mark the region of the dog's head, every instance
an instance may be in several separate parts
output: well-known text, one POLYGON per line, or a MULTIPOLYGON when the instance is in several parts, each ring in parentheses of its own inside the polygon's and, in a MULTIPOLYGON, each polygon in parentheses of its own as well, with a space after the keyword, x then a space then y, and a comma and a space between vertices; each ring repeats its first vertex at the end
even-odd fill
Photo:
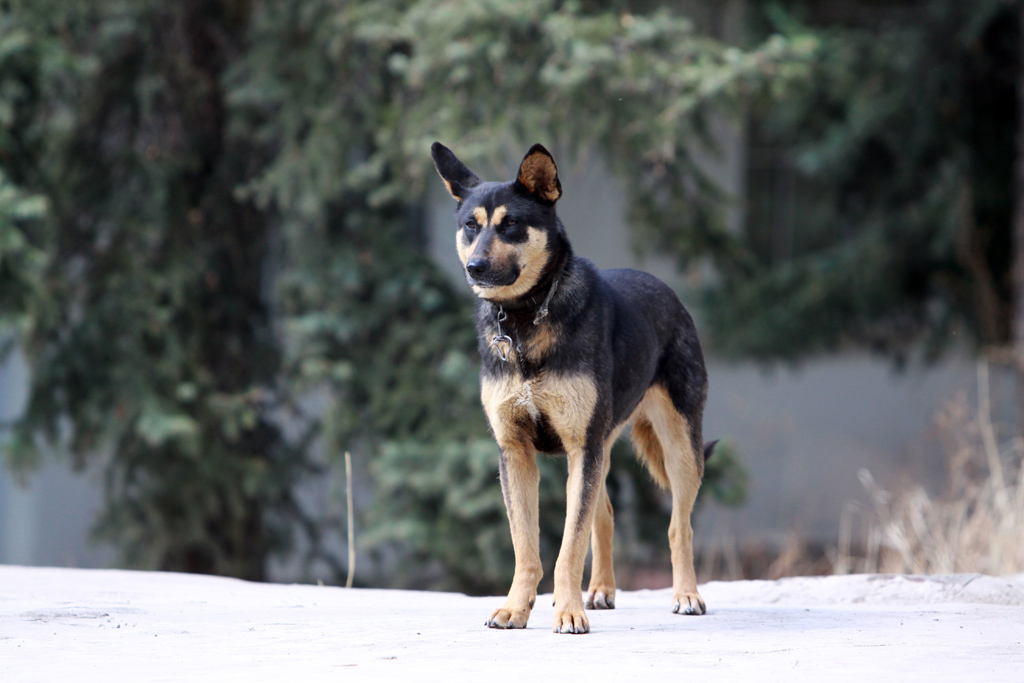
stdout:
POLYGON ((457 230, 456 239, 458 253, 463 265, 468 283, 479 297, 497 302, 515 299, 528 293, 541 279, 556 247, 565 238, 553 206, 562 194, 556 166, 550 153, 541 145, 535 144, 523 159, 516 179, 506 183, 483 182, 445 146, 435 141, 431 151, 436 168, 449 192, 458 203, 456 211, 457 230))

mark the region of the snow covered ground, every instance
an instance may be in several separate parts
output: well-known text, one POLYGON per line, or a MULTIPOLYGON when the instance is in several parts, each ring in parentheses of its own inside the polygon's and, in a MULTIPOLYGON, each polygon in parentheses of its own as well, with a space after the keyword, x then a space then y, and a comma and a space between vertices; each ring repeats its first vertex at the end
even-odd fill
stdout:
POLYGON ((6 683, 72 681, 391 681, 525 680, 531 683, 567 678, 578 681, 637 680, 840 681, 1024 681, 1024 576, 997 578, 974 575, 939 577, 858 576, 710 583, 700 587, 710 612, 701 618, 672 615, 669 590, 621 592, 614 611, 590 612, 590 635, 552 635, 550 596, 540 596, 527 630, 499 631, 484 628, 484 620, 502 600, 454 594, 249 583, 225 578, 161 573, 0 566, 0 681, 6 683))

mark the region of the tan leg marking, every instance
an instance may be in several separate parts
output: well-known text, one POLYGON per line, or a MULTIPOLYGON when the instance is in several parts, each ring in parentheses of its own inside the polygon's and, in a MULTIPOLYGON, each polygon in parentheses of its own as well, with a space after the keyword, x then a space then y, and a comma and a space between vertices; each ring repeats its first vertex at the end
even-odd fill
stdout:
POLYGON ((643 458, 656 479, 665 478, 670 486, 672 497, 672 510, 669 533, 673 572, 673 611, 682 614, 702 615, 706 613, 706 606, 698 592, 693 561, 692 529, 690 518, 701 480, 694 453, 687 420, 676 411, 666 390, 656 384, 644 395, 634 427, 634 441, 643 446, 643 458), (657 448, 651 439, 653 435, 657 443, 657 448))
POLYGON ((515 555, 515 568, 514 577, 505 603, 491 614, 485 623, 490 628, 525 628, 536 600, 537 586, 543 574, 539 551, 539 519, 538 506, 539 471, 536 462, 536 454, 531 447, 502 447, 505 463, 502 480, 515 555))
POLYGON ((591 538, 592 563, 590 580, 585 605, 586 609, 614 609, 615 601, 616 583, 614 573, 613 550, 614 518, 613 509, 607 494, 606 480, 610 464, 611 449, 621 431, 621 426, 608 439, 605 446, 604 465, 597 495, 594 502, 594 517, 591 538))
POLYGON ((631 439, 637 456, 644 464, 660 488, 667 489, 671 487, 665 467, 665 459, 663 451, 652 424, 639 407, 632 425, 632 432, 631 439))
MULTIPOLYGON (((484 379, 481 386, 481 399, 494 435, 506 456, 505 491, 516 557, 516 573, 506 604, 492 615, 487 624, 493 627, 513 627, 525 625, 541 574, 538 552, 539 538, 537 489, 539 479, 532 445, 527 444, 527 431, 535 416, 544 413, 567 451, 569 469, 565 531, 555 570, 555 598, 556 608, 554 630, 561 633, 587 633, 590 625, 585 614, 581 590, 585 557, 594 515, 594 502, 584 508, 584 461, 587 430, 597 401, 597 388, 593 380, 586 376, 542 375, 526 383, 518 376, 497 380, 484 379)), ((607 464, 603 462, 599 464, 602 472, 607 472, 607 464)), ((607 447, 600 454, 607 460, 607 447)))
MULTIPOLYGON (((560 633, 589 633, 589 622, 585 614, 581 588, 589 532, 593 523, 595 501, 584 507, 584 464, 587 430, 597 402, 597 387, 589 376, 543 375, 537 379, 533 395, 535 404, 547 417, 551 426, 560 438, 567 454, 568 468, 566 522, 561 546, 555 569, 554 584, 555 617, 553 631, 560 633)), ((605 466, 603 462, 598 465, 603 473, 605 466)), ((606 455, 603 449, 600 455, 606 455)))
POLYGON ((581 590, 585 557, 589 539, 585 531, 592 526, 594 504, 585 512, 582 504, 584 492, 583 469, 584 453, 582 449, 568 449, 567 509, 564 532, 554 574, 554 597, 555 615, 553 629, 554 633, 572 633, 577 634, 589 632, 589 621, 585 613, 581 590))
POLYGON ((543 574, 539 553, 539 473, 529 428, 535 408, 529 401, 531 387, 518 378, 509 377, 501 380, 483 379, 481 386, 481 397, 485 412, 505 461, 502 473, 502 485, 514 548, 516 565, 513 581, 504 605, 492 613, 484 624, 492 628, 525 628, 535 602, 537 586, 543 574))

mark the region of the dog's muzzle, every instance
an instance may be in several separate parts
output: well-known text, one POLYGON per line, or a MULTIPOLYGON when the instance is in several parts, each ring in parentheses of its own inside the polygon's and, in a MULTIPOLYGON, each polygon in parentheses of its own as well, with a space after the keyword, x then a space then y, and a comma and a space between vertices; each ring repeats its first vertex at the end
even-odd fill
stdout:
POLYGON ((468 262, 465 267, 468 283, 473 286, 488 288, 507 286, 515 283, 520 274, 520 269, 514 265, 504 268, 499 268, 489 259, 475 259, 468 262))

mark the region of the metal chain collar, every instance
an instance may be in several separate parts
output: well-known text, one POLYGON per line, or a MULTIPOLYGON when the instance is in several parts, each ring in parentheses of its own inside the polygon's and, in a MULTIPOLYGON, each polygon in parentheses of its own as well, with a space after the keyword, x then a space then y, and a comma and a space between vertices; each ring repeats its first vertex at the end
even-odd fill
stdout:
MULTIPOLYGON (((493 337, 491 342, 503 362, 508 362, 512 349, 515 348, 522 363, 521 353, 518 346, 509 335, 503 333, 501 323, 507 321, 507 314, 503 307, 499 304, 496 317, 497 333, 493 337)), ((546 297, 532 322, 535 326, 540 324, 549 312, 549 305, 560 283, 561 275, 554 279, 546 297)))

